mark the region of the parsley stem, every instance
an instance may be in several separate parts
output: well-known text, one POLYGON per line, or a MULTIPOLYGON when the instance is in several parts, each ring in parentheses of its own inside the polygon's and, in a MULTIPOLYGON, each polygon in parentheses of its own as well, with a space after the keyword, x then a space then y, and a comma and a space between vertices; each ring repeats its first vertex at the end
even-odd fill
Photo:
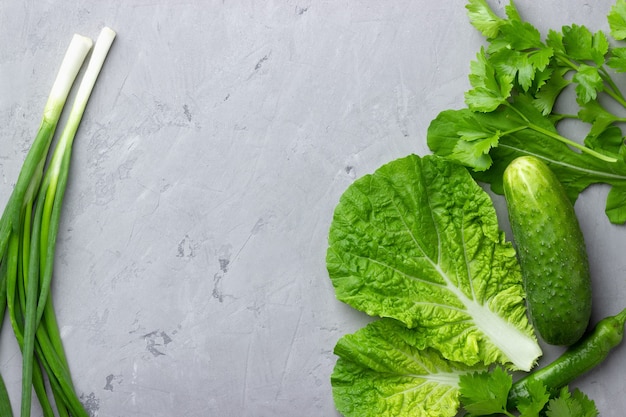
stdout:
POLYGON ((624 107, 626 107, 626 101, 624 97, 618 87, 615 83, 612 78, 603 66, 600 66, 598 69, 601 76, 604 81, 610 88, 610 90, 605 90, 605 92, 620 104, 624 107))
POLYGON ((581 151, 597 158, 606 162, 614 163, 617 162, 617 159, 601 153, 587 147, 569 139, 557 133, 551 131, 529 122, 528 124, 528 128, 557 140, 565 144, 575 148, 581 151))
POLYGON ((579 116, 575 114, 558 113, 552 113, 554 114, 550 115, 551 118, 555 118, 559 120, 568 119, 572 119, 576 120, 580 117, 579 116))
POLYGON ((568 56, 562 53, 555 53, 555 57, 556 57, 558 62, 559 60, 563 65, 565 67, 569 67, 570 69, 574 71, 578 71, 579 67, 576 63, 571 60, 568 56))
POLYGON ((513 133, 516 131, 523 130, 523 128, 528 128, 542 134, 559 141, 563 143, 606 162, 615 163, 617 159, 601 153, 569 139, 553 131, 544 128, 533 123, 518 109, 514 106, 507 104, 509 108, 519 115, 520 117, 526 124, 519 129, 515 129, 506 133, 513 133))
POLYGON ((504 136, 512 134, 523 130, 528 129, 528 126, 522 125, 517 127, 516 127, 500 133, 500 136, 504 136))

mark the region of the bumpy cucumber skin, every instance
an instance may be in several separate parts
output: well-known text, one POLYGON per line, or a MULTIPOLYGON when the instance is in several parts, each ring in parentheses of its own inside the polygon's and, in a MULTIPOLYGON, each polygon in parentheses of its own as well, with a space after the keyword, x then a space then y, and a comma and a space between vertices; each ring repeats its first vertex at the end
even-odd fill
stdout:
POLYGON ((550 344, 569 346, 579 340, 588 326, 591 313, 591 282, 588 259, 583 235, 572 203, 568 198, 562 185, 547 165, 537 158, 530 156, 523 156, 512 161, 504 172, 504 193, 514 240, 516 245, 525 287, 530 318, 537 332, 544 341, 550 344))

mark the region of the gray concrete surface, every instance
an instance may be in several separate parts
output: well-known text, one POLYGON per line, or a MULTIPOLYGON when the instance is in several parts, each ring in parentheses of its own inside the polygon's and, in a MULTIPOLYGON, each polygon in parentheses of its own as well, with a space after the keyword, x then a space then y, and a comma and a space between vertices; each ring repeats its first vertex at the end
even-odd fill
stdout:
MULTIPOLYGON (((332 211, 342 192, 354 179, 395 158, 411 153, 428 154, 425 136, 428 124, 441 110, 462 106, 469 65, 483 41, 467 20, 463 0, 436 1, 203 1, 129 0, 25 1, 7 0, 0 2, 0 202, 5 202, 35 132, 48 91, 65 48, 74 32, 94 37, 105 24, 119 33, 89 104, 75 143, 71 176, 59 238, 54 293, 57 313, 77 388, 93 417, 153 416, 288 417, 335 416, 329 379, 335 359, 331 350, 339 337, 360 327, 367 318, 336 301, 325 270, 326 239, 332 211)), ((604 187, 593 187, 576 204, 588 242, 595 279, 594 321, 626 305, 626 230, 608 224, 603 212, 604 187)), ((543 30, 575 22, 604 30, 611 1, 552 0, 539 3, 517 0, 521 13, 543 30)), ((577 382, 609 417, 621 415, 626 407, 626 346, 621 346, 608 363, 577 382)), ((8 325, 0 336, 0 368, 17 407, 20 379, 20 356, 8 325)), ((559 352, 547 348, 546 361, 559 352)), ((505 2, 489 1, 500 9, 505 2)))

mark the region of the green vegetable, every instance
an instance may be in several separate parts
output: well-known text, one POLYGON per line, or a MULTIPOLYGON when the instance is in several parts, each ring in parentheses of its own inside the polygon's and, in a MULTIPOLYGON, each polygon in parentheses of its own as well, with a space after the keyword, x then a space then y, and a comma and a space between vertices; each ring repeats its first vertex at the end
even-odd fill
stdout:
POLYGON ((490 197, 471 177, 465 168, 434 156, 419 157, 412 155, 384 165, 372 174, 356 180, 344 193, 335 211, 329 234, 327 266, 338 299, 371 315, 395 318, 416 332, 424 345, 438 350, 447 359, 468 364, 510 363, 514 368, 530 370, 541 353, 526 315, 521 274, 514 249, 499 228, 495 211, 490 197))
MULTIPOLYGON (((459 387, 463 408, 474 417, 480 416, 503 415, 514 417, 510 409, 515 408, 507 403, 513 386, 512 376, 497 366, 493 371, 484 371, 461 374, 459 378, 459 387)), ((594 417, 598 415, 598 411, 593 401, 576 388, 572 393, 566 385, 558 390, 554 390, 553 395, 549 393, 546 386, 540 380, 533 380, 527 384, 527 396, 516 403, 515 407, 522 417, 536 417, 540 416, 555 417, 594 417)))
MULTIPOLYGON (((512 410, 516 409, 523 416, 535 416, 592 417, 598 414, 594 402, 577 389, 570 393, 567 384, 570 380, 563 381, 557 386, 547 384, 554 380, 530 376, 514 384, 512 375, 499 366, 491 370, 482 366, 470 367, 460 363, 444 359, 435 349, 418 347, 423 344, 419 334, 393 319, 380 319, 353 333, 342 337, 337 343, 334 353, 339 357, 331 377, 334 398, 337 409, 345 416, 374 417, 452 417, 458 415, 459 407, 474 416, 500 415, 513 416, 512 410)), ((588 347, 593 351, 598 345, 588 347)))
POLYGON ((571 345, 581 337, 587 328, 591 314, 591 280, 585 243, 574 208, 557 178, 547 165, 537 158, 529 156, 514 159, 504 172, 504 193, 507 204, 509 218, 523 275, 529 314, 536 330, 547 343, 559 345, 571 345))
MULTIPOLYGON (((469 0, 467 7, 472 24, 488 39, 470 68, 470 89, 465 96, 466 108, 442 111, 428 128, 428 145, 435 155, 421 158, 413 155, 392 162, 353 183, 342 196, 334 214, 329 236, 327 267, 338 299, 381 320, 339 340, 335 349, 338 360, 331 379, 336 406, 345 416, 453 416, 460 397, 461 405, 474 416, 499 413, 511 416, 509 397, 521 390, 514 403, 521 417, 592 417, 598 413, 594 403, 579 391, 535 377, 521 389, 501 367, 487 371, 494 362, 512 369, 531 370, 541 352, 527 320, 521 272, 513 246, 504 239, 488 196, 473 180, 490 183, 493 191, 504 194, 503 171, 516 158, 530 155, 547 164, 565 190, 563 195, 540 197, 571 207, 583 189, 598 182, 610 185, 605 211, 611 223, 626 223, 626 148, 620 126, 626 119, 613 111, 615 104, 626 108, 626 100, 612 74, 626 71, 626 49, 616 42, 626 38, 626 0, 618 0, 608 16, 611 36, 577 25, 565 26, 559 31, 551 30, 544 40, 536 28, 522 20, 512 1, 505 9, 505 17, 497 16, 484 0, 469 0), (571 90, 580 109, 574 114, 560 114, 554 109, 557 101, 566 90, 571 90), (582 142, 563 136, 560 121, 578 121, 588 133, 582 142), (433 405, 433 396, 442 400, 433 405)), ((589 287, 582 286, 572 291, 584 299, 581 315, 587 316, 589 287)), ((588 368, 574 365, 561 374, 581 373, 588 368)), ((585 270, 586 258, 577 257, 574 267, 585 270)), ((558 223, 571 218, 569 213, 557 212, 558 223)), ((564 231, 541 227, 554 238, 564 231)), ((554 260, 570 259, 545 249, 554 260)), ((602 349, 590 349, 589 356, 602 356, 602 349)), ((547 260, 534 263, 536 269, 547 267, 547 260)), ((566 220, 565 231, 572 231, 573 225, 566 220)), ((576 235, 574 241, 583 245, 582 236, 576 235)), ((577 333, 583 327, 584 317, 578 322, 577 333)), ((537 237, 529 245, 542 246, 537 237)))
MULTIPOLYGON (((487 38, 488 45, 480 50, 475 61, 471 63, 469 77, 471 88, 465 95, 466 108, 442 111, 431 123, 428 130, 428 145, 435 154, 454 160, 472 169, 476 180, 490 183, 494 192, 503 193, 502 174, 512 160, 519 156, 533 155, 549 165, 564 186, 570 199, 574 201, 583 189, 594 183, 604 183, 611 186, 604 211, 612 223, 626 223, 626 150, 620 125, 626 118, 614 112, 615 104, 626 109, 626 100, 609 68, 617 73, 626 72, 626 47, 620 47, 601 31, 594 33, 581 25, 564 26, 560 31, 550 30, 544 40, 536 28, 522 19, 512 2, 505 7, 506 17, 498 17, 484 0, 469 0, 467 7, 471 23, 487 38), (567 90, 573 90, 578 111, 574 114, 560 114, 555 109, 556 100, 567 90), (559 131, 559 123, 564 120, 576 123, 587 133, 582 143, 564 136, 559 131)), ((626 7, 623 0, 619 0, 611 10, 608 19, 614 41, 625 39, 626 7)))
POLYGON ((500 367, 496 367, 492 372, 485 371, 472 373, 460 377, 459 385, 460 387, 461 401, 465 410, 475 416, 488 415, 507 412, 507 397, 512 385, 512 376, 500 367))
POLYGON ((566 351, 563 355, 545 367, 525 376, 514 384, 509 394, 508 400, 511 407, 529 397, 530 386, 538 381, 545 385, 551 391, 557 390, 573 381, 605 360, 609 354, 623 339, 626 320, 626 308, 618 314, 605 318, 598 323, 592 332, 566 351))
POLYGON ((476 369, 460 363, 446 360, 435 350, 430 348, 422 349, 416 347, 421 343, 416 332, 408 329, 401 323, 391 319, 382 319, 373 322, 353 334, 343 336, 338 342, 335 348, 335 353, 339 358, 331 376, 333 395, 337 409, 345 416, 373 417, 420 416, 443 417, 454 417, 459 409, 459 376, 476 369))
MULTIPOLYGON (((30 220, 30 216, 25 216, 24 211, 27 207, 31 207, 42 176, 47 154, 69 92, 87 54, 91 48, 93 42, 89 39, 75 34, 68 49, 44 109, 41 126, 21 169, 19 177, 3 213, 0 223, 0 253, 2 253, 2 279, 5 287, 4 298, 1 308, 3 313, 8 300, 14 330, 19 327, 16 334, 20 348, 24 348, 23 335, 23 316, 18 318, 16 312, 10 307, 14 305, 15 281, 18 265, 19 236, 24 234, 23 221, 30 220)), ((24 379, 24 385, 28 384, 28 390, 24 389, 22 407, 26 416, 30 410, 31 386, 34 377, 36 381, 35 389, 45 411, 51 410, 44 393, 42 374, 33 377, 32 362, 32 348, 27 347, 24 356, 25 365, 30 369, 24 379)), ((6 408, 10 410, 10 405, 7 400, 6 408)))
MULTIPOLYGON (((6 309, 6 299, 7 295, 6 290, 7 285, 6 274, 6 262, 2 262, 0 258, 0 331, 1 331, 4 320, 6 309)), ((0 417, 13 417, 13 415, 9 397, 4 381, 0 374, 0 417)))
POLYGON ((548 408, 546 414, 547 417, 595 417, 599 415, 599 412, 594 402, 578 389, 575 389, 572 394, 567 387, 563 387, 559 392, 557 397, 550 400, 548 404, 548 408))
MULTIPOLYGON (((93 43, 90 39, 77 35, 73 38, 45 107, 40 130, 26 158, 16 185, 0 220, 0 282, 6 286, 6 298, 1 306, 3 311, 6 304, 14 332, 23 357, 22 380, 21 417, 30 416, 32 391, 36 393, 45 416, 54 416, 54 409, 48 397, 46 382, 50 386, 58 414, 62 416, 88 416, 74 390, 54 313, 50 291, 54 255, 62 203, 69 170, 72 143, 92 89, 115 35, 111 29, 105 28, 101 32, 78 90, 66 124, 60 136, 54 152, 47 166, 49 149, 67 97, 82 64, 93 43)), ((7 401, 3 415, 10 415, 10 406, 7 401)))

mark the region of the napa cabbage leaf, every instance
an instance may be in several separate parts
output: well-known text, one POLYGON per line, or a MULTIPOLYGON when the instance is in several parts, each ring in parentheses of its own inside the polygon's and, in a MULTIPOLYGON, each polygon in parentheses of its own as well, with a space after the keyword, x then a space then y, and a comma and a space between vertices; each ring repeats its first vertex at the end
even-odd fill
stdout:
POLYGON ((527 318, 520 270, 513 247, 499 228, 495 210, 489 196, 473 179, 466 168, 437 156, 430 155, 422 157, 411 155, 386 164, 373 173, 357 180, 344 192, 335 210, 329 233, 329 245, 326 259, 328 272, 338 299, 372 316, 393 318, 412 331, 415 347, 420 350, 435 349, 448 360, 470 365, 500 363, 514 369, 529 371, 542 353, 527 318))
POLYGON ((473 371, 472 367, 445 359, 434 349, 418 349, 415 337, 418 335, 403 324, 392 319, 382 319, 373 322, 352 334, 345 335, 338 341, 334 351, 339 358, 331 376, 333 396, 337 408, 344 416, 375 417, 395 417, 399 416, 424 417, 452 417, 458 414, 460 394, 460 376, 473 371))

